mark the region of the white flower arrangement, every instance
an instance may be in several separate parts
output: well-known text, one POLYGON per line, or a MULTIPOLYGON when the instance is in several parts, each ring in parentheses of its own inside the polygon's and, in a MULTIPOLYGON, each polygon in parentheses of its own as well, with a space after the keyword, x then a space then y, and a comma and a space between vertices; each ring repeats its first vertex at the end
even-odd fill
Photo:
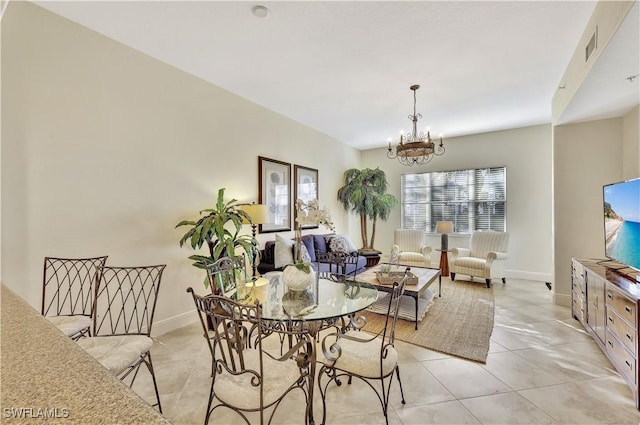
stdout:
POLYGON ((329 213, 326 209, 320 207, 317 199, 310 200, 306 203, 301 199, 296 199, 296 223, 297 223, 295 231, 296 247, 296 254, 295 263, 301 263, 302 227, 304 225, 323 225, 333 232, 335 232, 335 228, 329 213))
POLYGON ((332 231, 336 231, 334 225, 327 210, 319 208, 318 200, 314 199, 306 203, 300 199, 296 199, 296 222, 298 223, 297 228, 300 229, 304 225, 318 225, 322 224, 332 231))

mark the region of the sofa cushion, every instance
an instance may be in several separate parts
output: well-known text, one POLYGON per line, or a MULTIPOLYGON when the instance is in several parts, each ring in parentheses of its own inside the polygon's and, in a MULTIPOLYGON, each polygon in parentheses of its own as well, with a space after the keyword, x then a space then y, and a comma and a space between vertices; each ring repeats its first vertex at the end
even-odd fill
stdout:
POLYGON ((283 239, 280 235, 276 235, 275 239, 275 243, 274 262, 276 268, 283 267, 288 264, 292 264, 294 260, 293 255, 293 251, 294 241, 290 239, 283 239))
POLYGON ((327 253, 328 251, 325 235, 313 235, 314 241, 315 250, 319 253, 327 253))
POLYGON ((272 264, 275 264, 275 259, 274 255, 275 249, 275 241, 268 241, 266 242, 265 243, 265 247, 262 254, 261 262, 272 264))
MULTIPOLYGON (((314 235, 306 235, 302 236, 302 241, 304 245, 305 246, 309 257, 308 261, 312 262, 316 261, 315 250, 315 240, 314 235)), ((304 251, 303 254, 304 256, 304 251)))

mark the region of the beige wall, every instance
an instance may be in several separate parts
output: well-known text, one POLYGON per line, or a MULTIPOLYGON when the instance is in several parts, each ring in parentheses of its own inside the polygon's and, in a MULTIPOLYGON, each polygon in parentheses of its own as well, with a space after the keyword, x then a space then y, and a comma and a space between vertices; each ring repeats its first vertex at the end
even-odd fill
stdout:
MULTIPOLYGON (((351 218, 341 213, 335 195, 345 169, 359 166, 359 152, 327 136, 151 58, 50 13, 30 3, 11 2, 2 22, 2 281, 34 306, 39 306, 44 256, 78 257, 108 254, 110 265, 167 264, 156 317, 156 334, 193 319, 193 306, 185 291, 188 286, 202 288, 202 273, 191 266, 187 258, 193 252, 177 245, 183 230, 173 228, 178 221, 195 217, 198 211, 212 206, 218 189, 225 186, 228 196, 244 201, 257 201, 257 157, 261 155, 318 169, 320 174, 320 201, 332 209, 338 231, 348 232, 351 218)), ((270 234, 259 237, 262 241, 275 237, 270 234)))
MULTIPOLYGON (((474 135, 445 140, 446 153, 425 166, 417 167, 402 166, 397 160, 386 159, 386 148, 364 151, 362 155, 362 166, 374 168, 378 166, 386 172, 390 183, 390 192, 400 200, 400 179, 402 174, 433 171, 442 171, 493 166, 507 166, 507 231, 511 234, 507 269, 508 277, 513 277, 543 281, 550 281, 552 272, 552 237, 551 230, 552 210, 551 189, 552 185, 551 140, 551 127, 547 125, 536 126, 474 135)), ((389 220, 378 225, 376 247, 385 253, 389 251, 393 240, 393 230, 400 225, 400 206, 393 211, 389 220)), ((429 244, 434 248, 431 264, 438 264, 439 256, 435 249, 440 247, 440 236, 428 237, 429 244)), ((468 246, 467 238, 450 236, 450 246, 468 246)))
POLYGON ((623 180, 632 179, 640 176, 640 106, 637 106, 623 116, 623 165, 623 180))
POLYGON ((623 143, 623 118, 611 119, 564 125, 554 127, 554 227, 555 231, 554 246, 555 253, 554 292, 555 303, 570 306, 570 257, 581 257, 604 258, 604 236, 602 187, 606 184, 623 180, 622 167, 623 143))

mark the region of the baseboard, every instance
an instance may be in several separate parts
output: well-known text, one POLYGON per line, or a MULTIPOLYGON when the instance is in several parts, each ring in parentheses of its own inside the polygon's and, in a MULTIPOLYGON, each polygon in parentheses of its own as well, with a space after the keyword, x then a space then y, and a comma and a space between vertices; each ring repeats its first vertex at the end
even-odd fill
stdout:
POLYGON ((548 282, 552 281, 552 277, 550 273, 543 273, 526 271, 514 270, 506 270, 507 282, 509 278, 529 280, 544 282, 548 282))
POLYGON ((197 321, 198 317, 195 311, 196 310, 192 310, 175 316, 170 318, 154 322, 152 336, 159 336, 169 332, 191 324, 197 321))
POLYGON ((553 304, 554 304, 567 307, 571 307, 571 295, 569 294, 563 294, 553 293, 552 298, 552 300, 553 304))

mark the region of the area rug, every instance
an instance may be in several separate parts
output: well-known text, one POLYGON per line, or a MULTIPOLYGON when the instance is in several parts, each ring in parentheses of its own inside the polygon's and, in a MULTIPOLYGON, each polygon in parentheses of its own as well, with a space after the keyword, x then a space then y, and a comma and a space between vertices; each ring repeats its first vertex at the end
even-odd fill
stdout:
MULTIPOLYGON (((396 327, 396 339, 437 351, 486 364, 487 355, 494 322, 494 299, 493 288, 486 288, 485 284, 462 281, 451 282, 448 278, 442 280, 442 297, 433 297, 433 304, 429 307, 428 312, 419 323, 418 330, 416 330, 414 321, 398 320, 396 327)), ((384 324, 384 315, 368 312, 364 312, 367 322, 363 330, 374 333, 379 332, 384 324)))

